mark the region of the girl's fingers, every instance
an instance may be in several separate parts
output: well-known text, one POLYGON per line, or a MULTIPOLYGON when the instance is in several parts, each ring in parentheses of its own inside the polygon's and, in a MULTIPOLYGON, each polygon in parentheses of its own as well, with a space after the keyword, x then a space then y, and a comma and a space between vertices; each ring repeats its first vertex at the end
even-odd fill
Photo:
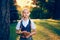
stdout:
POLYGON ((28 38, 31 36, 29 35, 27 36, 25 37, 28 38))
POLYGON ((28 32, 26 31, 21 31, 24 32, 28 32))

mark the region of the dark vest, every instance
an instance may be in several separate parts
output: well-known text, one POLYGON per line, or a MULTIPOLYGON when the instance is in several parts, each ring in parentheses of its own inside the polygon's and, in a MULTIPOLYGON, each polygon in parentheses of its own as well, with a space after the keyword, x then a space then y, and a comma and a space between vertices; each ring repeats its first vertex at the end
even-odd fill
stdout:
MULTIPOLYGON (((21 31, 26 31, 31 33, 31 22, 30 19, 26 27, 24 27, 23 23, 22 25, 22 20, 20 25, 21 31)), ((22 33, 21 36, 23 35, 22 33)))

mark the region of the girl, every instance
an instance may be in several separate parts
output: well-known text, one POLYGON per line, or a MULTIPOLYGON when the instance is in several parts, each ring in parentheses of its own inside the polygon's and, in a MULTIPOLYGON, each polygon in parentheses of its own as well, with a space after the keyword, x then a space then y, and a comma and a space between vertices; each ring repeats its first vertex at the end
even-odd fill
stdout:
POLYGON ((19 21, 16 27, 16 33, 19 34, 20 34, 20 40, 33 40, 32 38, 32 34, 33 36, 36 32, 36 28, 34 22, 30 20, 32 19, 29 18, 30 13, 28 9, 26 7, 22 12, 21 17, 22 15, 21 21, 19 21))

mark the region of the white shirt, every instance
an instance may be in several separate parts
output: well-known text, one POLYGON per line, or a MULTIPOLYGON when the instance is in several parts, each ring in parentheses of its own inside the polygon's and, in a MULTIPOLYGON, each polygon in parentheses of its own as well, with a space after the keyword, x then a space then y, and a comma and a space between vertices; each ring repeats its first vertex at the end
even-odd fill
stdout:
MULTIPOLYGON (((28 27, 27 26, 29 22, 29 19, 25 21, 23 20, 22 19, 22 23, 24 27, 28 27)), ((30 19, 31 23, 31 29, 36 29, 34 22, 31 20, 30 19)), ((16 30, 20 30, 20 27, 21 21, 19 21, 16 26, 16 30)))

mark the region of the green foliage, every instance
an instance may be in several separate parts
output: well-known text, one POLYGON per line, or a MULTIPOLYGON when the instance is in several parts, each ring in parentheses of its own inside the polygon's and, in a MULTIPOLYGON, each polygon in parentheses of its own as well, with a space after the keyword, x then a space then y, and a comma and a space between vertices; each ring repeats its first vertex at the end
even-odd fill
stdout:
POLYGON ((14 22, 13 21, 18 19, 19 17, 18 12, 15 5, 14 4, 13 0, 11 0, 10 3, 10 22, 14 22))
POLYGON ((37 0, 37 4, 36 5, 37 5, 37 7, 33 8, 33 10, 31 11, 31 18, 34 18, 35 19, 35 18, 39 18, 40 19, 42 18, 42 19, 45 19, 45 18, 52 18, 54 13, 54 4, 55 3, 54 0, 51 0, 52 1, 48 0, 48 1, 47 0, 37 0), (47 1, 47 2, 46 2, 47 1))
MULTIPOLYGON (((37 0, 37 4, 36 5, 38 6, 32 9, 30 17, 34 19, 42 19, 53 18, 54 14, 54 8, 55 10, 54 6, 54 2, 55 4, 54 0, 37 0)), ((10 7, 15 10, 10 10, 10 19, 11 21, 19 19, 21 19, 21 16, 16 9, 16 7, 14 7, 13 2, 11 2, 11 6, 10 7)))
POLYGON ((36 19, 34 18, 39 18, 39 16, 41 12, 42 11, 38 8, 33 8, 31 12, 31 13, 30 17, 36 19))
POLYGON ((18 19, 19 17, 18 12, 17 11, 13 12, 15 11, 11 12, 10 13, 10 21, 13 22, 13 21, 18 19))

